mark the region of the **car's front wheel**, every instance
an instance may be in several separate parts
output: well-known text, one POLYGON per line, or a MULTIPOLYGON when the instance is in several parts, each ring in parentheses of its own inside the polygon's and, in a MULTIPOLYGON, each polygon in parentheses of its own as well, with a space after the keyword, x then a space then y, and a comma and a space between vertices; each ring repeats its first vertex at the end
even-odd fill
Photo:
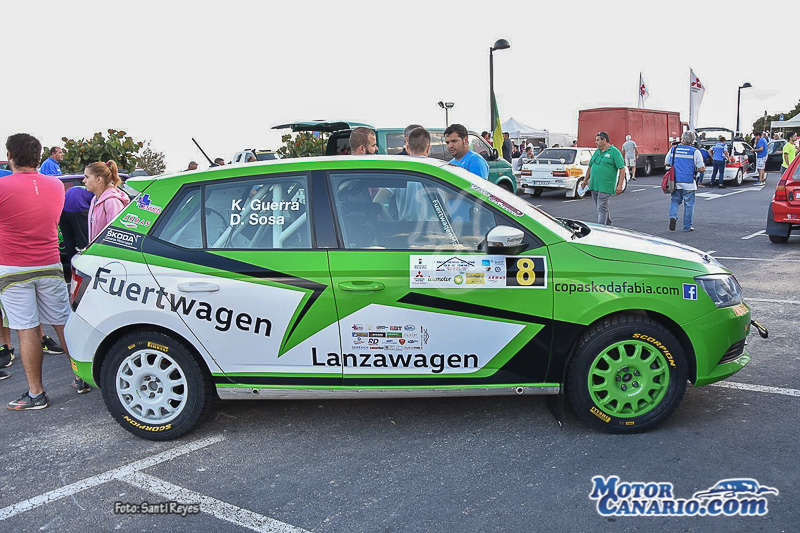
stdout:
POLYGON ((677 407, 685 393, 688 377, 687 360, 682 347, 674 335, 658 322, 636 315, 617 315, 607 318, 590 328, 579 340, 568 369, 566 392, 576 413, 589 424, 609 432, 628 433, 648 430, 663 422, 677 407))
POLYGON ((117 422, 124 428, 135 435, 150 440, 169 440, 185 434, 205 415, 213 402, 214 392, 209 374, 194 355, 191 349, 182 342, 161 332, 142 330, 123 336, 112 346, 102 366, 100 380, 104 400, 109 411, 117 422))

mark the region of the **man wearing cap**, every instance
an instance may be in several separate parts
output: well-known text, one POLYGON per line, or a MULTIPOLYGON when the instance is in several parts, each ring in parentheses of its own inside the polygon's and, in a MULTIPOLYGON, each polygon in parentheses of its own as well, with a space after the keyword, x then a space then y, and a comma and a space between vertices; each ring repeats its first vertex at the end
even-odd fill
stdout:
POLYGON ((192 171, 197 170, 198 166, 198 163, 194 161, 190 161, 186 170, 184 171, 192 171))
POLYGON ((636 163, 639 153, 637 144, 632 139, 631 135, 626 135, 626 140, 622 146, 622 150, 625 156, 625 163, 629 170, 632 180, 636 180, 635 174, 636 172, 636 163))
POLYGON ((669 231, 675 231, 679 206, 684 202, 683 231, 694 231, 692 223, 697 187, 694 177, 696 172, 705 173, 705 164, 699 150, 692 145, 695 139, 694 133, 686 130, 681 137, 681 143, 667 153, 665 163, 667 167, 674 166, 675 182, 675 189, 672 193, 669 214, 669 231))
POLYGON ((587 182, 597 209, 597 224, 612 225, 609 209, 610 196, 621 193, 624 187, 625 173, 625 167, 622 155, 616 147, 610 144, 608 132, 602 131, 597 133, 595 142, 597 149, 593 155, 586 173, 580 185, 586 187, 587 182))

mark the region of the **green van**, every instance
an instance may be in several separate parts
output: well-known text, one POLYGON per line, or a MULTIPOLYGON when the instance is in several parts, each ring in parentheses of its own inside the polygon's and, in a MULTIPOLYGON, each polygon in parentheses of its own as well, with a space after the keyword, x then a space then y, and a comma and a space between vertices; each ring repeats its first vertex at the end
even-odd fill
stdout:
MULTIPOLYGON (((347 154, 349 149, 349 137, 352 130, 357 127, 367 127, 376 132, 376 136, 379 154, 395 155, 402 151, 404 144, 404 128, 376 128, 368 124, 349 121, 309 121, 284 124, 273 127, 273 129, 285 129, 290 128, 293 132, 312 131, 329 134, 325 155, 340 155, 347 154)), ((489 165, 489 180, 511 192, 516 192, 517 184, 511 164, 498 155, 497 151, 476 133, 469 130, 469 142, 471 149, 485 158, 489 165)), ((427 128, 431 135, 431 148, 430 157, 449 162, 452 158, 448 151, 444 139, 444 128, 427 128)))

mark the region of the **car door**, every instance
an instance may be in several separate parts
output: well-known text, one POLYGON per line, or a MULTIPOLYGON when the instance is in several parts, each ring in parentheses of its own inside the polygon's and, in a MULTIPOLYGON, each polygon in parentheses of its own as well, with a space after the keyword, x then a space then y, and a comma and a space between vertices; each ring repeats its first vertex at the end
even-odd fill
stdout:
POLYGON ((168 307, 179 316, 216 361, 228 378, 237 383, 256 385, 293 383, 302 374, 309 383, 312 372, 331 383, 340 382, 341 369, 333 367, 318 368, 313 365, 313 353, 339 350, 339 336, 326 252, 315 247, 315 235, 311 230, 308 177, 305 173, 231 178, 186 186, 173 200, 148 239, 148 266, 166 295, 156 305, 168 307))
POLYGON ((333 366, 343 365, 344 384, 401 386, 482 385, 544 382, 549 357, 553 301, 546 248, 533 236, 525 232, 526 251, 518 256, 491 255, 477 250, 489 230, 498 225, 522 227, 499 209, 430 175, 405 172, 348 170, 328 173, 341 248, 328 252, 340 327, 343 353, 329 353, 318 362, 333 366))

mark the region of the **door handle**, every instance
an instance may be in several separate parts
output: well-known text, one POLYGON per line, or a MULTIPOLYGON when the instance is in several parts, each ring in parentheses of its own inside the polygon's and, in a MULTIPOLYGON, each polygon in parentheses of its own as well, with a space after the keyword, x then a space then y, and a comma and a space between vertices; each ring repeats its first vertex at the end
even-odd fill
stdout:
POLYGON ((220 289, 219 285, 214 283, 204 282, 191 282, 187 283, 181 283, 176 286, 180 292, 192 293, 199 292, 215 292, 220 289))
POLYGON ((363 281, 350 281, 346 282, 342 282, 338 283, 339 289, 343 291, 379 291, 384 289, 385 285, 381 282, 363 281))

